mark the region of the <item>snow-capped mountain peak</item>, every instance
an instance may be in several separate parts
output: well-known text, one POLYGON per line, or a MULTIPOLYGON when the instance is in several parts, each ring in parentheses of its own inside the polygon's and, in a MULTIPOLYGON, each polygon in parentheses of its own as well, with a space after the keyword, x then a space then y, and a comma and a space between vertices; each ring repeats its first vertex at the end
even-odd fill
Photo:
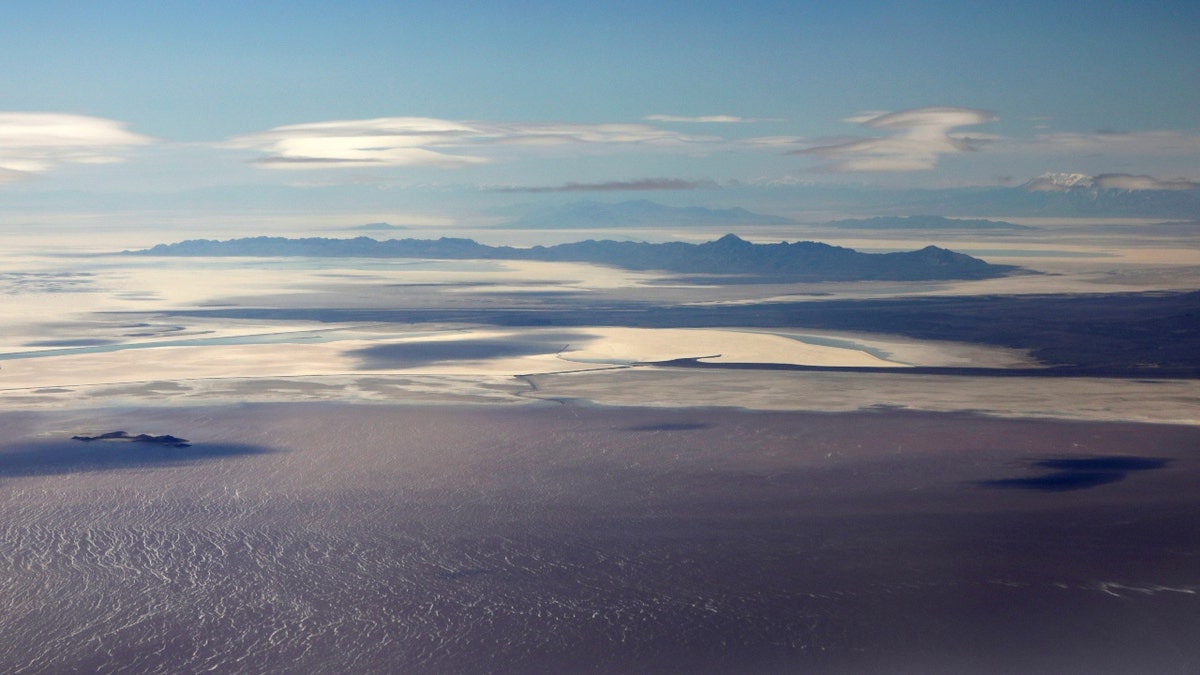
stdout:
POLYGON ((1095 186, 1095 179, 1089 175, 1077 173, 1047 172, 1025 183, 1022 187, 1031 191, 1064 191, 1081 188, 1091 188, 1095 186))

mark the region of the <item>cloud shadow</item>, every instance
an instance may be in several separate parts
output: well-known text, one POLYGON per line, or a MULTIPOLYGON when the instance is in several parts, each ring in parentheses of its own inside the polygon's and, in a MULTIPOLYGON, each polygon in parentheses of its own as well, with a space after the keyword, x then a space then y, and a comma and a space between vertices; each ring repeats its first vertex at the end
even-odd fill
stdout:
POLYGON ((23 445, 14 450, 0 450, 0 479, 125 470, 135 468, 176 467, 235 457, 272 453, 276 450, 260 446, 231 443, 198 443, 184 447, 147 443, 63 440, 64 441, 23 445))
POLYGON ((652 432, 661 431, 685 431, 706 429, 713 425, 705 423, 663 423, 628 427, 624 428, 625 431, 652 432))
POLYGON ((1124 480, 1132 472, 1152 470, 1164 468, 1170 461, 1166 459, 1125 456, 1098 456, 1083 458, 1048 459, 1029 462, 1030 467, 1053 470, 1051 472, 1029 477, 999 479, 977 482, 981 487, 995 489, 1015 489, 1051 492, 1062 492, 1088 489, 1124 480))

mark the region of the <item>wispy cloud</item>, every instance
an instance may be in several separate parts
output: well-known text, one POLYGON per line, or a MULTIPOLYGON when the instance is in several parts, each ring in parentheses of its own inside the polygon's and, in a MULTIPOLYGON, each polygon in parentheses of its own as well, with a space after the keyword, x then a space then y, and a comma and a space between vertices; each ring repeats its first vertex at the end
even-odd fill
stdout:
POLYGON ((753 137, 744 139, 740 142, 747 147, 793 147, 811 142, 811 139, 801 136, 784 136, 753 137))
POLYGON ((697 116, 655 115, 644 116, 643 120, 655 122, 682 123, 746 123, 750 122, 765 121, 759 119, 725 115, 697 116))
POLYGON ((427 166, 453 168, 489 162, 486 149, 506 146, 539 147, 595 145, 676 146, 713 142, 721 139, 682 134, 644 124, 599 124, 507 123, 444 120, 431 118, 393 117, 364 120, 333 121, 285 126, 236 137, 224 143, 224 147, 254 150, 265 154, 253 163, 264 168, 317 169, 352 167, 384 167, 427 166))
POLYGON ((1093 181, 1096 187, 1102 189, 1114 189, 1139 191, 1144 190, 1158 191, 1165 190, 1191 190, 1200 189, 1200 182, 1183 179, 1162 180, 1146 175, 1114 174, 1102 174, 1094 177, 1093 181))
POLYGON ((1106 131, 1040 133, 1032 138, 1005 138, 989 147, 989 153, 1001 161, 1017 160, 1028 166, 1059 167, 1074 169, 1075 174, 1047 174, 1026 184, 1027 189, 1055 191, 1079 188, 1134 190, 1192 190, 1200 183, 1200 133, 1177 130, 1106 131), (1066 180, 1063 176, 1087 178, 1084 182, 1066 180), (1046 180, 1045 175, 1056 176, 1055 180, 1046 180))
POLYGON ((153 139, 126 130, 123 123, 108 119, 57 113, 11 113, 0 113, 0 183, 20 180, 49 171, 63 164, 92 164, 113 163, 123 161, 122 153, 130 147, 149 144, 153 139))
POLYGON ((698 181, 681 179, 663 178, 651 178, 628 181, 615 181, 595 183, 580 183, 570 182, 556 186, 509 187, 493 190, 499 192, 542 193, 571 192, 646 191, 688 190, 697 189, 710 189, 719 187, 717 183, 711 180, 702 180, 698 181))
POLYGON ((838 172, 881 172, 931 170, 942 155, 973 151, 994 137, 981 134, 970 135, 952 132, 957 128, 982 124, 996 120, 997 116, 989 111, 954 107, 931 107, 895 112, 868 112, 846 119, 866 128, 888 133, 882 137, 840 139, 789 152, 816 156, 828 161, 827 170, 838 172))
POLYGON ((1200 135, 1172 130, 1152 130, 1133 132, 1108 131, 1084 132, 1064 132, 1041 134, 1025 144, 1029 149, 1044 152, 1077 153, 1126 155, 1165 155, 1200 154, 1200 135))

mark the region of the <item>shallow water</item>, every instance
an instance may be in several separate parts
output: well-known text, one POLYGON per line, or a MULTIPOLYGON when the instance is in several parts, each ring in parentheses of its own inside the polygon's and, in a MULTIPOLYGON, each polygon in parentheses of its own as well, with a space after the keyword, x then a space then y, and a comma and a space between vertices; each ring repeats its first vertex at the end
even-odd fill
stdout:
POLYGON ((9 572, 0 584, 0 670, 7 672, 542 672, 1189 672, 1200 657, 1192 629, 1200 623, 1196 494, 1198 429, 1188 427, 1023 421, 908 413, 815 414, 554 406, 462 407, 275 405, 0 415, 0 565, 9 572), (1139 468, 1122 481, 1063 492, 994 489, 984 484, 1063 467, 1139 468), (70 442, 69 435, 119 429, 188 438, 189 449, 70 442))

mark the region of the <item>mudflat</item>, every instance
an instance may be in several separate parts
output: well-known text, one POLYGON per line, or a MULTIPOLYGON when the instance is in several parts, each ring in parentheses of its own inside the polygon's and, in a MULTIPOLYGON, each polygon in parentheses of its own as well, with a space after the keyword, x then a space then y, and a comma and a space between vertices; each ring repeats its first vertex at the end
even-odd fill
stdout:
POLYGON ((0 584, 0 668, 7 672, 123 671, 386 672, 1194 672, 1200 660, 1194 627, 1200 624, 1197 426, 990 418, 962 414, 880 410, 844 413, 756 412, 723 408, 639 408, 546 403, 517 406, 336 405, 312 403, 11 413, 0 415, 0 563, 11 572, 0 584), (71 441, 112 428, 188 438, 190 447, 71 441))

